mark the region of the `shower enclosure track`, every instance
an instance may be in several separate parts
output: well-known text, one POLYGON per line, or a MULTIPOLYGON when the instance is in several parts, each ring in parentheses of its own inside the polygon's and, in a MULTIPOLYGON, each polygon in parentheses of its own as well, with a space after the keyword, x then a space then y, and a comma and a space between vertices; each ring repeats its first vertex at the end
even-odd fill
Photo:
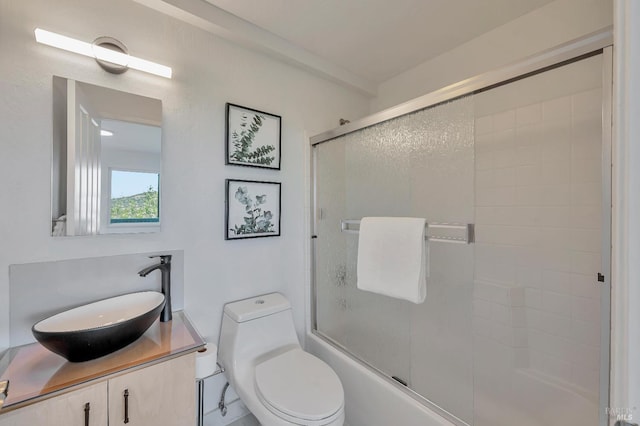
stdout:
POLYGON ((462 97, 491 89, 592 56, 602 53, 603 48, 611 46, 613 42, 612 27, 593 33, 515 63, 450 85, 438 90, 379 112, 311 137, 310 141, 311 145, 315 145, 416 111, 430 107, 462 97))

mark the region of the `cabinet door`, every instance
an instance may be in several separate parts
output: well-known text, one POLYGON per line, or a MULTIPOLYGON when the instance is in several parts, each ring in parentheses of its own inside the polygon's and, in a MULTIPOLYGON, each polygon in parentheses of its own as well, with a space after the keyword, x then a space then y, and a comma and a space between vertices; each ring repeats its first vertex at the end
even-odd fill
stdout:
POLYGON ((71 392, 0 415, 0 426, 91 426, 107 426, 107 383, 103 382, 71 392))
POLYGON ((181 426, 195 424, 195 354, 190 354, 168 361, 164 362, 124 375, 109 380, 109 426, 181 426))

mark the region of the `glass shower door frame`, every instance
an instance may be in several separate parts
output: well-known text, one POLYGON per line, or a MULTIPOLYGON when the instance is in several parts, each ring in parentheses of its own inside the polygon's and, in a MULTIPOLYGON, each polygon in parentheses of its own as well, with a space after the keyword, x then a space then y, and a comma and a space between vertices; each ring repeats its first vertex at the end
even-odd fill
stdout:
POLYGON ((461 97, 481 92, 569 64, 596 55, 603 55, 602 114, 602 253, 600 299, 601 311, 600 380, 599 398, 600 402, 599 425, 608 426, 609 414, 606 409, 609 405, 610 361, 611 287, 611 211, 612 189, 611 173, 612 161, 612 80, 613 70, 612 37, 611 28, 581 38, 502 69, 465 80, 418 98, 310 138, 311 150, 310 162, 311 180, 310 214, 311 222, 310 264, 311 268, 310 332, 340 350, 413 398, 455 424, 466 425, 468 424, 416 392, 400 384, 374 366, 369 364, 350 352, 349 349, 318 331, 317 317, 316 256, 317 221, 322 213, 316 206, 317 196, 317 145, 336 138, 416 111, 432 107, 461 97))

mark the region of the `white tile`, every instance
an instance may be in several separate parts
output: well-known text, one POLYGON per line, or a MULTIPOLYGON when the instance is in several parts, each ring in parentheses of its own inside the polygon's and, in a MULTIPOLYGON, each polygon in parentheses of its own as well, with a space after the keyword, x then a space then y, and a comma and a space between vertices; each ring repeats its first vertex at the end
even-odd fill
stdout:
POLYGON ((475 131, 476 135, 482 135, 493 132, 493 116, 489 115, 490 116, 480 117, 475 119, 475 131))
POLYGON ((599 253, 580 252, 574 251, 572 255, 572 272, 579 274, 589 275, 594 276, 601 270, 601 257, 599 253))
POLYGON ((541 262, 540 266, 544 269, 557 270, 557 271, 572 272, 573 251, 559 249, 548 247, 541 252, 541 262))
POLYGON ((569 160, 564 161, 544 161, 541 163, 539 184, 546 185, 567 184, 571 184, 571 169, 569 160))
POLYGON ((572 374, 571 378, 571 382, 591 392, 592 394, 597 395, 599 392, 599 369, 588 369, 578 365, 573 364, 571 370, 572 374))
POLYGON ((572 116, 574 121, 594 119, 600 119, 602 112, 602 92, 599 88, 575 94, 572 97, 572 116))
POLYGON ((578 228, 589 228, 593 230, 600 230, 602 226, 602 210, 600 205, 575 205, 571 207, 571 222, 573 227, 578 228))
POLYGON ((544 140, 543 135, 543 127, 542 123, 537 123, 535 124, 519 125, 516 129, 516 142, 519 147, 539 147, 541 140, 544 140))
POLYGON ((499 113, 493 115, 493 121, 494 131, 499 131, 507 129, 514 129, 516 122, 516 115, 514 110, 508 110, 503 112, 499 113))
POLYGON ((493 322, 492 326, 492 338, 507 346, 513 346, 513 330, 511 326, 504 325, 499 323, 493 322))
POLYGON ((546 356, 544 353, 538 350, 529 350, 529 364, 532 369, 543 372, 545 368, 544 359, 546 356))
POLYGON ((542 292, 540 289, 527 287, 525 290, 525 302, 526 306, 531 308, 542 309, 542 292))
POLYGON ((511 148, 500 149, 493 152, 494 167, 499 168, 509 167, 513 167, 517 162, 516 158, 516 154, 515 147, 509 147, 511 148))
POLYGON ((504 325, 510 326, 512 325, 511 316, 511 306, 494 303, 492 306, 492 317, 491 317, 494 322, 500 323, 504 325))
POLYGON ((517 186, 515 194, 514 204, 520 206, 538 206, 545 203, 542 201, 545 196, 544 191, 545 186, 541 186, 536 184, 537 185, 521 186, 517 186))
POLYGON ((572 338, 578 342, 587 345, 595 347, 600 347, 600 323, 599 318, 595 318, 590 321, 585 321, 573 319, 571 328, 572 338))
POLYGON ((572 294, 575 296, 598 300, 600 299, 601 285, 597 280, 596 276, 590 275, 576 274, 572 274, 572 294))
MULTIPOLYGON (((550 121, 545 121, 541 127, 541 132, 542 136, 539 141, 541 144, 564 145, 570 148, 572 141, 572 128, 570 120, 554 120, 550 121)), ((571 154, 570 149, 567 151, 560 151, 566 156, 562 159, 569 159, 571 154)))
POLYGON ((483 300, 489 302, 495 302, 495 298, 494 287, 493 285, 482 281, 475 281, 474 284, 473 296, 474 300, 477 299, 483 300))
POLYGON ((497 131, 493 134, 493 144, 496 150, 503 149, 515 149, 516 139, 516 133, 514 129, 509 129, 505 130, 497 131))
POLYGON ((571 308, 571 312, 572 318, 579 320, 585 321, 589 322, 595 319, 600 317, 600 300, 596 299, 577 297, 574 296, 572 302, 571 308))
POLYGON ((546 333, 569 339, 572 337, 572 321, 569 317, 542 311, 540 315, 540 330, 546 333))
POLYGON ((527 145, 522 145, 516 146, 515 151, 515 165, 538 164, 541 160, 541 149, 539 144, 529 144, 527 145))
POLYGON ((588 184, 580 184, 576 183, 572 185, 572 204, 577 205, 584 206, 582 205, 600 206, 602 202, 602 196, 601 189, 600 185, 588 184))
POLYGON ((601 137, 593 134, 594 133, 585 130, 585 136, 574 135, 572 141, 572 159, 575 160, 593 159, 597 160, 601 159, 602 155, 601 137))
POLYGON ((518 267, 526 266, 524 267, 532 267, 541 268, 544 266, 543 263, 546 256, 545 251, 540 249, 537 247, 521 247, 517 254, 516 263, 518 267))
POLYGON ((599 348, 575 342, 571 347, 571 351, 570 358, 574 364, 589 369, 597 370, 599 367, 600 355, 599 348))
POLYGON ((487 133, 489 134, 476 135, 474 142, 474 148, 476 153, 489 153, 495 150, 494 143, 493 133, 487 133))
MULTIPOLYGON (((515 285, 516 275, 516 265, 512 263, 499 260, 495 263, 495 268, 491 277, 492 280, 494 281, 508 286, 515 285)), ((512 303, 511 299, 506 303, 512 303)))
POLYGON ((600 254, 602 246, 601 230, 597 229, 590 229, 580 228, 580 229, 571 229, 571 248, 574 250, 600 254))
POLYGON ((481 225, 496 225, 500 223, 496 217, 496 212, 499 207, 487 206, 476 206, 475 213, 475 220, 476 226, 481 225))
POLYGON ((541 214, 541 208, 532 206, 526 206, 528 207, 523 207, 519 210, 520 214, 520 218, 519 216, 521 226, 526 226, 530 227, 535 228, 540 226, 541 214))
POLYGON ((525 165, 516 167, 515 171, 516 179, 516 184, 519 186, 535 186, 540 184, 541 170, 541 165, 534 164, 532 165, 525 165))
POLYGON ((529 352, 528 348, 514 348, 514 357, 513 364, 514 368, 529 368, 529 352))
POLYGON ((546 290, 557 293, 561 293, 567 295, 572 295, 572 278, 571 273, 567 272, 558 271, 552 270, 544 270, 542 273, 542 278, 543 288, 546 290))
POLYGON ((576 122, 574 121, 572 125, 571 143, 573 148, 577 148, 591 146, 598 146, 597 156, 595 152, 592 155, 593 158, 601 156, 602 142, 602 129, 600 119, 592 120, 576 122))
POLYGON ((516 207, 506 206, 501 206, 495 208, 496 219, 498 224, 506 226, 516 226, 520 225, 520 219, 521 209, 516 207))
POLYGON ((494 170, 494 178, 493 185, 497 187, 510 186, 516 186, 516 168, 512 167, 507 168, 497 169, 494 170))
POLYGON ((523 107, 517 109, 516 114, 516 122, 518 126, 523 125, 536 123, 542 121, 542 111, 541 104, 538 103, 523 107))
POLYGON ((491 188, 495 186, 494 181, 494 169, 487 169, 485 170, 480 170, 476 171, 475 178, 476 189, 483 188, 491 188))
POLYGON ((571 201, 571 184, 555 184, 553 185, 548 185, 540 186, 540 193, 539 204, 542 206, 563 206, 570 205, 571 201))
POLYGON ((571 226, 571 208, 568 206, 543 206, 539 208, 539 226, 553 228, 567 228, 571 226))
POLYGON ((551 376, 566 380, 571 380, 571 364, 559 358, 543 354, 542 353, 541 358, 542 365, 541 367, 543 372, 551 376))
POLYGON ((526 316, 527 308, 524 306, 515 306, 511 308, 511 322, 514 327, 518 327, 525 328, 527 327, 527 320, 526 316))
POLYGON ((517 282, 519 286, 524 287, 530 287, 541 288, 542 284, 542 273, 540 268, 536 266, 532 266, 520 265, 517 270, 517 282))
POLYGON ((503 285, 485 282, 476 281, 474 284, 474 299, 480 299, 504 305, 509 305, 510 301, 509 296, 509 288, 503 285))
POLYGON ((476 298, 474 298, 473 303, 473 309, 474 317, 485 318, 483 319, 492 320, 493 310, 494 304, 488 301, 476 298))
POLYGON ((571 165, 571 179, 572 183, 591 183, 599 186, 602 178, 602 170, 600 158, 587 158, 579 159, 573 158, 571 165))
POLYGON ((492 169, 494 166, 493 152, 486 152, 477 151, 475 157, 475 166, 476 170, 481 170, 492 169))
POLYGON ((560 120, 564 120, 569 121, 571 118, 571 105, 571 96, 566 96, 559 98, 555 99, 544 102, 542 106, 543 114, 543 121, 560 120))
POLYGON ((478 336, 492 337, 493 333, 493 325, 492 321, 482 318, 478 317, 473 319, 473 326, 474 334, 478 336))
POLYGON ((501 187, 499 188, 478 188, 476 192, 476 205, 483 206, 507 206, 514 205, 515 197, 515 187, 501 187))
MULTIPOLYGON (((513 227, 513 243, 519 246, 524 247, 534 247, 539 245, 540 241, 540 234, 537 229, 531 227, 521 226, 513 227)), ((516 218, 514 222, 517 220, 516 218)))
MULTIPOLYGON (((555 249, 570 251, 572 249, 571 242, 572 229, 568 228, 552 227, 547 227, 543 228, 537 228, 540 238, 540 248, 552 247, 555 249)), ((551 217, 554 210, 546 210, 551 217)))
MULTIPOLYGON (((525 287, 513 287, 509 289, 510 306, 515 307, 525 307, 525 287)), ((515 277, 514 280, 515 283, 515 277)))
POLYGON ((547 334, 539 330, 533 329, 529 329, 528 338, 529 346, 532 350, 532 354, 535 351, 549 353, 547 341, 547 334))
POLYGON ((493 262, 476 262, 474 273, 474 279, 480 281, 489 281, 491 276, 493 275, 494 266, 493 262))
POLYGON ((528 345, 528 335, 526 327, 513 327, 512 342, 512 346, 515 348, 526 348, 528 345))
POLYGON ((542 310, 552 313, 567 317, 570 317, 572 313, 572 301, 573 297, 565 294, 557 293, 544 290, 542 292, 542 310))
POLYGON ((535 330, 540 331, 542 330, 542 318, 543 312, 538 309, 528 308, 525 308, 526 312, 526 318, 528 330, 529 335, 531 330, 535 330))

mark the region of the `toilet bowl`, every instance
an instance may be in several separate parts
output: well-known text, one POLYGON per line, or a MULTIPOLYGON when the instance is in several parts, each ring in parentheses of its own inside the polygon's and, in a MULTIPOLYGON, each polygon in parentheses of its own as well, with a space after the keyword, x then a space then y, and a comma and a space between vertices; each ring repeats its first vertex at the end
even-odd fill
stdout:
POLYGON ((248 408, 263 426, 288 426, 292 425, 315 426, 342 426, 344 422, 344 391, 338 376, 325 362, 301 349, 294 327, 290 303, 278 292, 230 303, 225 305, 219 344, 218 361, 224 369, 230 384, 248 408))

